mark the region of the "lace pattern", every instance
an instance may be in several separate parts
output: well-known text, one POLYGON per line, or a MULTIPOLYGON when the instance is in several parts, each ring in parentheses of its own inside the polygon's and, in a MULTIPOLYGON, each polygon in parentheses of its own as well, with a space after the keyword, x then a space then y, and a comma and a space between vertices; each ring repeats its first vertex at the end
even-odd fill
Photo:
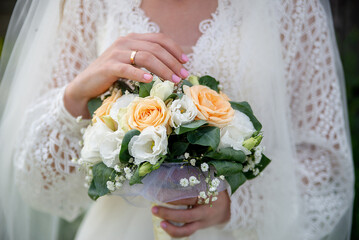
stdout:
POLYGON ((282 35, 286 64, 287 62, 288 93, 291 98, 291 108, 292 122, 295 134, 298 163, 298 176, 305 208, 305 219, 307 231, 307 239, 316 239, 329 233, 346 210, 352 195, 353 166, 347 159, 351 159, 351 152, 345 130, 344 114, 343 110, 339 83, 334 62, 334 54, 331 43, 325 13, 319 1, 306 1, 296 1, 295 5, 283 0, 283 7, 289 13, 282 18, 282 35))
MULTIPOLYGON (((27 115, 28 131, 22 138, 24 143, 16 157, 17 178, 20 192, 35 208, 59 215, 67 219, 74 219, 86 206, 88 197, 80 174, 70 160, 77 157, 79 150, 80 130, 85 122, 79 125, 64 109, 62 101, 63 87, 68 83, 116 39, 132 32, 143 33, 160 31, 159 26, 148 18, 140 8, 140 0, 129 1, 125 0, 68 1, 63 16, 63 21, 56 49, 60 49, 53 59, 54 73, 43 91, 47 93, 36 103, 27 115)), ((291 119, 295 133, 298 170, 297 175, 305 208, 305 216, 308 229, 306 239, 317 239, 322 237, 332 229, 349 204, 347 196, 352 194, 351 185, 353 174, 351 169, 349 144, 344 131, 344 118, 339 87, 333 60, 333 54, 324 12, 318 1, 304 0, 287 1, 283 0, 281 4, 281 37, 283 49, 283 55, 286 65, 287 91, 290 98, 291 119)), ((240 82, 235 70, 240 65, 238 45, 240 41, 241 14, 232 5, 230 0, 219 0, 218 8, 211 18, 201 22, 199 29, 203 34, 192 49, 189 62, 186 66, 191 73, 210 74, 221 80, 222 89, 233 99, 237 99, 240 82)), ((243 239, 258 239, 255 231, 261 209, 261 197, 249 182, 242 186, 231 198, 231 219, 225 230, 241 229, 243 239)))

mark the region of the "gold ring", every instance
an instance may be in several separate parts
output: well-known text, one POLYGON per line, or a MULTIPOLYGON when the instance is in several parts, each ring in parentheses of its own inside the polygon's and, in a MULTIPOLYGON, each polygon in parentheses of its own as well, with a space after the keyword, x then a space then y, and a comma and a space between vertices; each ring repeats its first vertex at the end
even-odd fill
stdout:
POLYGON ((131 65, 135 65, 135 57, 138 51, 136 50, 134 51, 132 51, 131 54, 130 59, 131 65))

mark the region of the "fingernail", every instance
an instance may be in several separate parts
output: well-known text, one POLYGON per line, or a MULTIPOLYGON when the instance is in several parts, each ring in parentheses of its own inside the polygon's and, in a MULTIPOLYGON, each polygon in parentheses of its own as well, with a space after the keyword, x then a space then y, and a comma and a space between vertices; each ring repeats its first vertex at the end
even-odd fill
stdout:
POLYGON ((188 55, 182 54, 182 59, 184 62, 188 62, 189 60, 190 59, 186 56, 188 55))
POLYGON ((187 70, 183 68, 182 68, 180 72, 183 78, 187 78, 187 77, 189 74, 187 70))
POLYGON ((176 83, 179 83, 181 80, 181 78, 174 74, 172 76, 172 81, 176 83))
POLYGON ((144 75, 144 79, 148 81, 152 79, 152 75, 147 73, 145 74, 144 75))
POLYGON ((165 222, 161 222, 160 224, 162 228, 165 228, 163 229, 167 228, 167 224, 165 222))
POLYGON ((158 207, 153 207, 152 209, 152 213, 156 214, 157 212, 158 214, 158 207))

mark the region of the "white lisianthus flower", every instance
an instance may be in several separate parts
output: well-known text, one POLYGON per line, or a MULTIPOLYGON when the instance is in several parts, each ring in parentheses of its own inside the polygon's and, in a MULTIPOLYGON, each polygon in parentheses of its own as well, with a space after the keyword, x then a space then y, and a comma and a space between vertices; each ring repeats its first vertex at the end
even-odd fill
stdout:
POLYGON ((141 134, 132 138, 129 144, 129 151, 130 155, 134 157, 134 162, 137 166, 143 162, 150 162, 153 166, 160 159, 160 155, 164 155, 167 154, 168 138, 167 140, 166 128, 163 126, 159 126, 156 128, 152 126, 149 126, 142 131, 141 134))
POLYGON ((244 140, 252 136, 252 134, 256 131, 253 125, 248 116, 239 111, 236 110, 235 113, 234 117, 231 123, 221 129, 221 136, 220 140, 219 149, 224 148, 231 147, 236 150, 240 150, 242 151, 247 155, 251 154, 251 152, 242 145, 244 140))
POLYGON ((201 165, 201 169, 203 172, 207 172, 209 168, 208 164, 206 163, 202 163, 201 165))
POLYGON ((113 133, 113 131, 105 125, 102 121, 98 119, 97 122, 87 128, 83 136, 84 144, 84 145, 81 151, 81 155, 82 163, 87 163, 93 165, 99 162, 102 160, 99 147, 103 137, 109 134, 113 133))
POLYGON ((173 93, 174 87, 174 83, 170 81, 162 81, 157 77, 154 78, 155 81, 152 87, 150 92, 150 96, 154 96, 158 97, 162 100, 164 101, 173 93))
POLYGON ((186 95, 185 95, 180 99, 178 99, 174 100, 169 108, 171 114, 170 125, 175 128, 179 127, 180 125, 188 123, 194 120, 198 113, 198 111, 196 107, 191 98, 186 95))
POLYGON ((118 163, 119 165, 119 155, 123 138, 125 134, 123 130, 121 129, 120 129, 115 132, 110 133, 106 133, 102 139, 102 140, 99 145, 99 150, 103 163, 108 167, 114 168, 118 163))
POLYGON ((212 202, 217 201, 219 199, 216 197, 212 197, 212 202))
POLYGON ((184 178, 183 177, 180 181, 180 185, 183 187, 186 187, 190 184, 189 183, 188 179, 184 178))
POLYGON ((127 108, 130 103, 139 95, 135 94, 125 94, 127 95, 123 95, 119 98, 116 101, 112 106, 110 111, 110 115, 113 120, 118 124, 118 128, 121 129, 126 132, 129 130, 128 124, 127 124, 125 116, 127 112, 127 108))

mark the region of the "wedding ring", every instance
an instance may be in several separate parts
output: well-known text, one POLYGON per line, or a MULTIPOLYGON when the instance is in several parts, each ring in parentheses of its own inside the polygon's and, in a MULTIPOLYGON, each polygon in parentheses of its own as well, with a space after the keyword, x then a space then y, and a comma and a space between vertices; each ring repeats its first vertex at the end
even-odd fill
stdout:
POLYGON ((130 59, 131 65, 135 65, 135 57, 138 51, 136 50, 134 51, 132 51, 131 54, 130 59))

